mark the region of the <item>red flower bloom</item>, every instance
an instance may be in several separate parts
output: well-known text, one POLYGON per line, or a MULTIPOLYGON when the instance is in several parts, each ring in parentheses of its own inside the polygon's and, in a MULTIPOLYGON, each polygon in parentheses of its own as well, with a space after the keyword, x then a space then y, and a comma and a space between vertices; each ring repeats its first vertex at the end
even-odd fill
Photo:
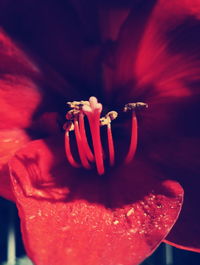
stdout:
POLYGON ((1 102, 1 127, 0 136, 1 156, 0 191, 2 196, 15 201, 19 211, 23 237, 27 253, 36 265, 52 264, 93 265, 131 265, 138 264, 154 251, 162 240, 182 248, 199 251, 199 214, 198 209, 199 159, 199 129, 197 125, 197 118, 199 107, 199 83, 200 59, 199 48, 200 40, 197 33, 200 28, 200 4, 196 1, 162 0, 136 1, 88 1, 84 3, 75 0, 58 2, 53 1, 7 1, 0 3, 2 15, 0 40, 1 102), (92 99, 78 110, 78 116, 73 119, 76 139, 70 136, 70 143, 73 158, 77 161, 79 155, 82 165, 93 169, 76 168, 67 163, 65 151, 70 161, 69 145, 65 150, 64 133, 56 124, 66 114, 65 103, 74 100, 87 100, 92 95, 97 97, 105 109, 118 111, 119 117, 112 124, 114 146, 113 150, 111 130, 108 130, 108 144, 106 133, 98 124, 101 107, 92 99), (89 117, 91 137, 94 147, 92 151, 96 162, 90 163, 83 139, 83 128, 81 129, 80 113, 88 114, 92 110, 97 114, 89 117), (149 106, 148 110, 133 115, 132 145, 129 150, 131 118, 128 114, 121 114, 120 109, 132 102, 146 102, 149 106), (185 202, 179 220, 168 237, 166 237, 177 219, 182 205, 183 191, 177 180, 181 183, 185 191, 185 202), (134 159, 132 159, 137 145, 137 149, 134 159), (130 162, 125 164, 124 159, 130 162), (136 135, 138 130, 138 142, 136 135))

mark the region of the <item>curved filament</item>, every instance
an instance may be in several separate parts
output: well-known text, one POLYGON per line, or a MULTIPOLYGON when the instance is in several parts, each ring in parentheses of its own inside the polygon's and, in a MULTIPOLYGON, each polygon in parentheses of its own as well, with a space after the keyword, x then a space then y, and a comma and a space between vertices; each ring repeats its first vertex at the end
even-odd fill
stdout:
POLYGON ((110 166, 113 166, 114 164, 115 157, 114 146, 113 140, 111 127, 111 123, 110 122, 107 126, 107 134, 108 142, 109 154, 109 158, 110 166))
POLYGON ((86 134, 85 130, 84 119, 84 115, 85 114, 81 113, 80 112, 79 117, 80 132, 82 139, 82 144, 83 144, 86 155, 89 161, 93 162, 94 160, 94 156, 92 152, 88 143, 86 134))
POLYGON ((102 105, 98 103, 97 99, 94 97, 90 97, 89 102, 90 102, 90 106, 85 106, 84 105, 83 110, 86 115, 88 119, 91 133, 94 152, 95 156, 95 160, 98 173, 100 175, 104 174, 104 170, 103 153, 101 141, 100 130, 100 116, 102 109, 102 105))
POLYGON ((133 158, 135 154, 137 146, 138 136, 138 125, 137 118, 135 112, 136 111, 133 111, 132 116, 132 122, 131 135, 131 139, 128 153, 127 154, 125 159, 125 163, 129 163, 133 158))
POLYGON ((87 159, 87 157, 84 150, 83 145, 82 139, 79 128, 78 120, 76 118, 74 121, 74 127, 76 140, 79 154, 81 162, 84 168, 85 167, 86 169, 90 169, 91 167, 87 159))
POLYGON ((70 164, 74 167, 79 168, 80 166, 74 159, 72 154, 71 152, 70 143, 69 132, 67 129, 65 132, 65 148, 66 156, 70 164))

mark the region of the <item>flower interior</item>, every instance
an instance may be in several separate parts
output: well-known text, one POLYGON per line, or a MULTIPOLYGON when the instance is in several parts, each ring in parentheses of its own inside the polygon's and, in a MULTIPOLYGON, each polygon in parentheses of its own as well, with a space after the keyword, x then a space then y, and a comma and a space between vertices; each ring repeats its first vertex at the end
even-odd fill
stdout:
MULTIPOLYGON (((101 134, 101 127, 106 125, 107 137, 107 144, 109 160, 109 165, 110 167, 114 166, 115 162, 115 148, 111 124, 122 113, 117 113, 116 111, 112 111, 108 112, 105 116, 101 117, 101 115, 103 108, 102 104, 98 102, 97 98, 92 96, 88 101, 79 101, 67 102, 67 103, 71 110, 67 111, 66 118, 67 120, 63 127, 65 131, 65 144, 66 156, 69 162, 72 166, 77 168, 82 166, 86 169, 92 169, 95 162, 97 170, 99 175, 103 175, 105 172, 105 162, 106 158, 102 143, 101 134), (76 161, 71 150, 70 139, 70 134, 74 131, 80 162, 76 161), (85 117, 88 119, 89 127, 92 143, 92 149, 90 146, 87 135, 85 126, 85 117)), ((122 111, 126 113, 131 111, 131 135, 129 147, 127 153, 123 159, 123 163, 128 163, 133 160, 137 148, 138 136, 138 129, 137 110, 143 109, 148 107, 147 103, 139 102, 134 103, 129 103, 125 105, 122 111)))

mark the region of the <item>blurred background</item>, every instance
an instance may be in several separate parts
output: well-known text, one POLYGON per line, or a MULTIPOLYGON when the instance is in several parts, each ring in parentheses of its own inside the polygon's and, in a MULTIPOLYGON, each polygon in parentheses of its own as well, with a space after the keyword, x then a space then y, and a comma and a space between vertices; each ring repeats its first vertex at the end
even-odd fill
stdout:
MULTIPOLYGON (((26 256, 21 237, 20 230, 19 219, 17 215, 17 210, 14 204, 9 201, 0 198, 0 265, 33 265, 29 259, 26 256)), ((182 250, 175 248, 165 244, 161 244, 161 246, 155 251, 153 255, 140 265, 200 265, 200 254, 182 250)))

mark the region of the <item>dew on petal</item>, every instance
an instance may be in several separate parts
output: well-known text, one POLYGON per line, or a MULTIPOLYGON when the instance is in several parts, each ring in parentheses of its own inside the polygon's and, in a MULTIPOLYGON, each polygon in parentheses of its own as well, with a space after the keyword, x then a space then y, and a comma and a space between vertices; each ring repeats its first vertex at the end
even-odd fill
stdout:
POLYGON ((131 208, 127 213, 126 215, 129 216, 133 214, 134 212, 134 208, 131 208))
POLYGON ((40 210, 38 210, 38 216, 42 217, 40 216, 42 216, 42 211, 40 210))
POLYGON ((37 216, 33 215, 28 218, 31 220, 35 218, 37 216))

